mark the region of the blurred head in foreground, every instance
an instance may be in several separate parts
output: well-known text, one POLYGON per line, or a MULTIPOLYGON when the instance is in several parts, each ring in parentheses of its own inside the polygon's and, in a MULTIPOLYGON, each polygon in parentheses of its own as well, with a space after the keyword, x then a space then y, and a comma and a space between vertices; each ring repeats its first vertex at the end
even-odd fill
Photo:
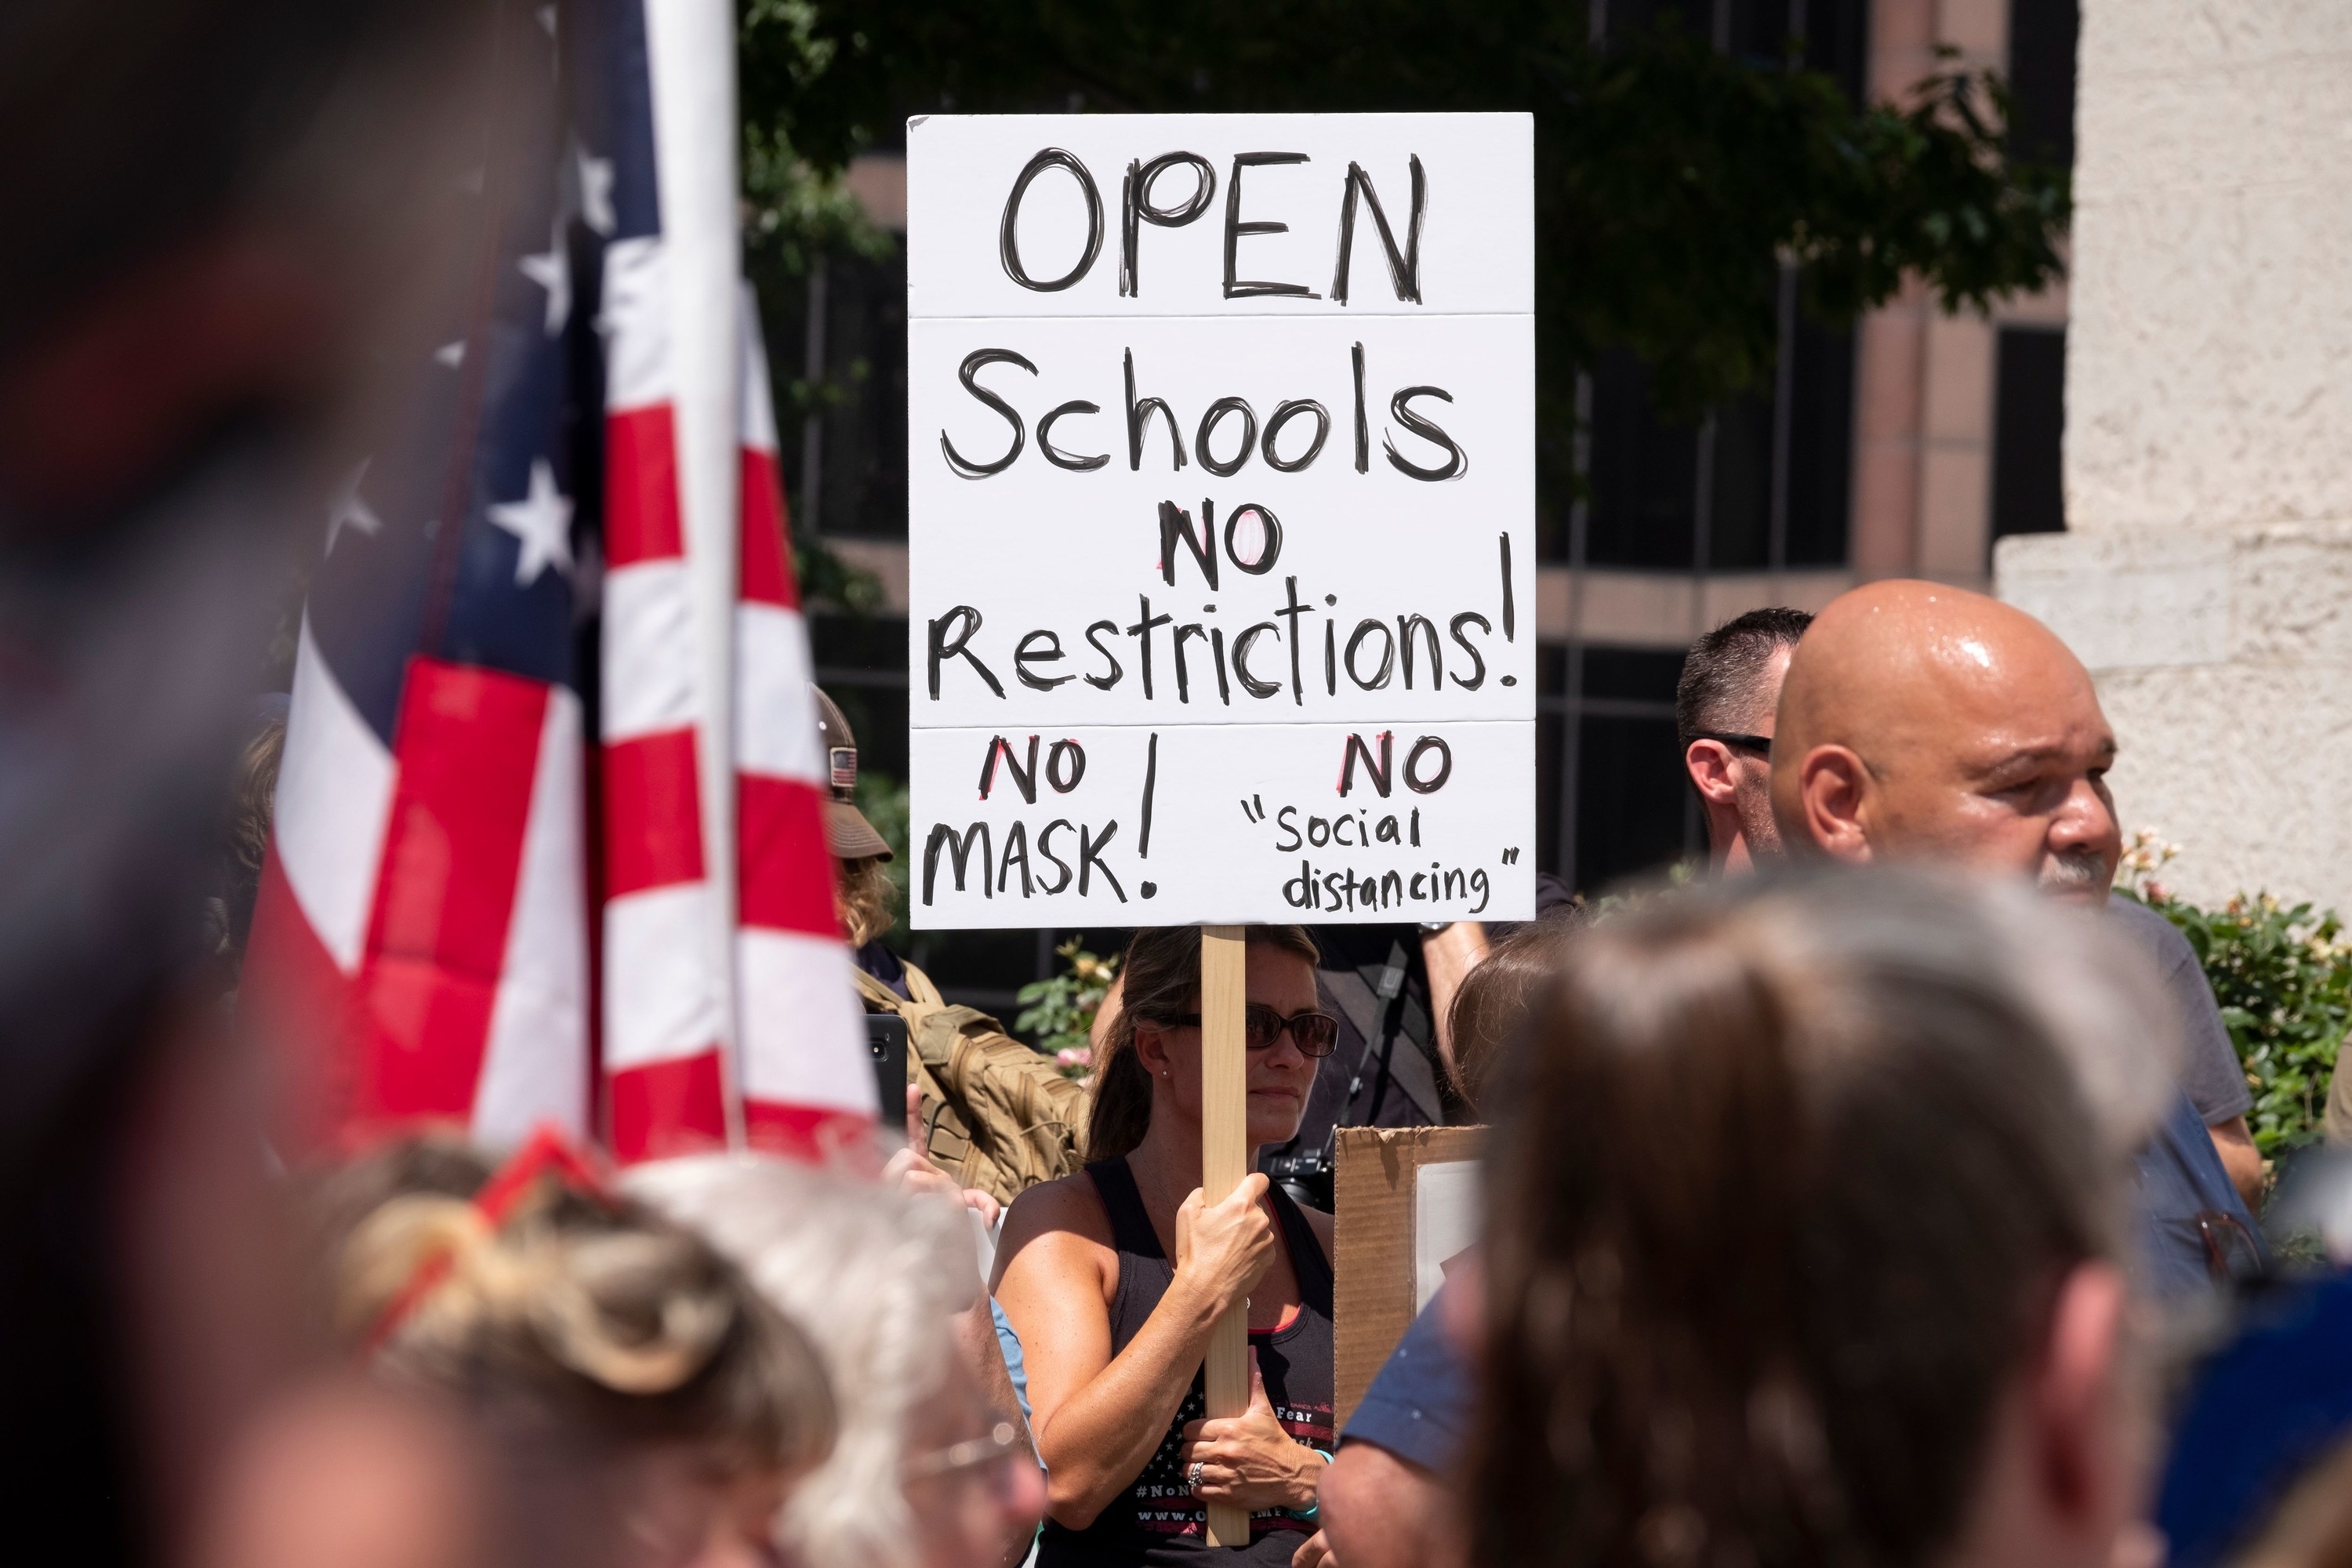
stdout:
POLYGON ((79 1520, 79 1562, 146 1561, 183 1551, 241 1427, 266 1404, 290 1358, 283 1317, 293 1291, 261 1157, 260 1075, 220 1033, 201 913, 235 749, 297 541, 323 526, 331 447, 373 398, 395 396, 384 348, 412 332, 440 279, 449 176, 486 142, 487 7, 467 0, 15 0, 0 9, 0 207, 16 218, 0 255, 0 1258, 1 1465, 27 1496, 103 1495, 79 1520))
POLYGON ((673 1219, 696 1228, 737 1260, 768 1300, 805 1328, 832 1379, 841 1427, 830 1458, 799 1488, 786 1509, 779 1542, 792 1561, 809 1568, 993 1568, 1009 1540, 1025 1537, 1045 1509, 1043 1479, 1012 1427, 996 1422, 950 1336, 950 1319, 972 1307, 981 1285, 965 1209, 766 1158, 709 1154, 637 1166, 625 1178, 628 1190, 673 1219))
POLYGON ((2352 1445, 2340 1445, 2314 1463, 2278 1503, 2272 1517, 2250 1545, 2229 1559, 2231 1568, 2342 1568, 2352 1562, 2352 1445))
POLYGON ((1493 1100, 1506 1108, 1490 1173, 1485 1400, 1470 1498, 1475 1562, 1501 1564, 2105 1564, 2144 1499, 2144 1421, 2119 1258, 2130 1155, 2169 1095, 2153 978, 2089 920, 2022 891, 1882 872, 1669 897, 1580 934, 1493 1100))
POLYGON ((774 1521, 791 1487, 830 1451, 835 1417, 827 1379, 811 1345, 709 1242, 606 1189, 572 1162, 539 1162, 536 1142, 499 1173, 459 1147, 431 1142, 394 1147, 331 1179, 322 1193, 332 1329, 380 1383, 447 1403, 502 1468, 500 1496, 524 1506, 518 1523, 535 1536, 514 1553, 520 1560, 609 1563, 617 1568, 706 1568, 770 1562, 774 1521))
POLYGON ((2062 641, 2031 615, 1985 596, 1932 583, 1891 580, 1854 589, 1832 603, 1806 631, 1787 669, 1772 748, 1771 804, 1785 844, 1849 864, 1924 860, 2032 878, 2053 894, 2094 904, 2105 901, 2121 853, 2121 837, 2105 778, 2117 749, 2087 670, 2062 641))

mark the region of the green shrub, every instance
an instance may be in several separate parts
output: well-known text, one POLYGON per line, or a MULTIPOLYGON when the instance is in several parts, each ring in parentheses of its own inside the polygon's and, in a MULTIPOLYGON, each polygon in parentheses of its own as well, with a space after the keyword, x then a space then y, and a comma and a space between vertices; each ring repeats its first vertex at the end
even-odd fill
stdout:
POLYGON ((2126 854, 2117 889, 2166 916, 2181 931, 2200 958, 2254 1098, 2248 1120, 2261 1153, 2271 1159, 2318 1141, 2332 1075, 2352 1012, 2352 943, 2341 939, 2342 924, 2334 911, 2315 912, 2308 902, 2287 907, 2267 892, 2232 897, 2218 910, 2204 910, 2170 893, 2152 874, 2179 851, 2143 829, 2126 854))
POLYGON ((1064 1076, 1082 1079, 1091 1074, 1090 1030, 1118 967, 1118 957, 1104 958, 1087 952, 1075 938, 1055 949, 1069 967, 1051 978, 1024 985, 1016 995, 1025 1009, 1017 1016, 1014 1028, 1024 1033, 1033 1031, 1038 1050, 1054 1055, 1064 1076))

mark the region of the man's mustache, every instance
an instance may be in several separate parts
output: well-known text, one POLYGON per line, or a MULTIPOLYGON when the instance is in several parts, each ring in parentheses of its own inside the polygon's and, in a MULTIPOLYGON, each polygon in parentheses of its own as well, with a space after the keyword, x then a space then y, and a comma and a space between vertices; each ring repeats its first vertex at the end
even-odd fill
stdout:
POLYGON ((2104 886, 2112 880, 2113 872, 2104 856, 2089 849, 2072 849, 2052 856, 2044 861, 2038 877, 2039 884, 2045 889, 2063 889, 2104 886))

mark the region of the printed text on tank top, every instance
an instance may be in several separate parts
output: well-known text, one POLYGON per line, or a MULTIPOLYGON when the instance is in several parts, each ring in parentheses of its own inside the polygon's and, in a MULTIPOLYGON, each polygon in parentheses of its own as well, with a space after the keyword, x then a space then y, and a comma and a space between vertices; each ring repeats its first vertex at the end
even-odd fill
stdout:
MULTIPOLYGON (((1157 1447, 1125 1490, 1087 1526, 1074 1531, 1049 1520, 1040 1538, 1036 1568, 1286 1568, 1315 1524, 1276 1508, 1253 1510, 1248 1545, 1212 1549, 1206 1542, 1206 1509, 1191 1492, 1180 1462, 1184 1426, 1205 1416, 1202 1379, 1197 1370, 1157 1447)), ((1249 1338, 1276 1420, 1293 1441, 1328 1453, 1335 1445, 1331 1269, 1325 1246, 1305 1212, 1277 1192, 1267 1200, 1276 1226, 1279 1268, 1296 1282, 1280 1299, 1262 1284, 1257 1293, 1262 1325, 1252 1328, 1249 1338)), ((1088 1166, 1086 1173, 1106 1214, 1118 1258, 1116 1294, 1108 1303, 1114 1357, 1123 1352, 1158 1307, 1173 1279, 1169 1236, 1161 1233, 1126 1160, 1114 1159, 1088 1166)))

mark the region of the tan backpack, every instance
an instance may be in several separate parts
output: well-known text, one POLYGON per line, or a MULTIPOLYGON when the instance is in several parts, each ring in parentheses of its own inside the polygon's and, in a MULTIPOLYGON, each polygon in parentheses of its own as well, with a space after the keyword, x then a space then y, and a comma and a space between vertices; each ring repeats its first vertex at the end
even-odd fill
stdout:
POLYGON ((920 1090, 920 1121, 929 1158, 960 1183, 1008 1204, 1027 1187, 1078 1171, 1090 1099, 1084 1086, 1061 1075, 1053 1061, 1007 1034, 996 1019, 968 1006, 948 1005, 920 969, 907 963, 904 973, 912 999, 903 999, 862 970, 856 976, 867 1010, 895 1012, 908 1022, 908 1079, 920 1090))

